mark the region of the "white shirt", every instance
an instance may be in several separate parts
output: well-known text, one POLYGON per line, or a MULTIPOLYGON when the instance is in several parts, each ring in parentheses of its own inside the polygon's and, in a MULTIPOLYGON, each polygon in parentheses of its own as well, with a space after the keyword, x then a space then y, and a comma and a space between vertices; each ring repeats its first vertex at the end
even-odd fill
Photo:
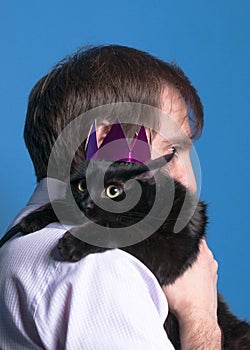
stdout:
MULTIPOLYGON (((124 251, 116 249, 90 255, 76 263, 72 263, 61 260, 56 248, 58 240, 67 230, 58 223, 54 223, 41 230, 28 235, 17 235, 0 249, 0 350, 34 350, 38 349, 57 350, 123 350, 174 350, 164 330, 163 325, 168 313, 168 305, 164 294, 154 275, 140 261, 124 251)), ((32 210, 46 202, 46 196, 41 196, 41 184, 33 195, 30 201, 15 222, 32 210)))

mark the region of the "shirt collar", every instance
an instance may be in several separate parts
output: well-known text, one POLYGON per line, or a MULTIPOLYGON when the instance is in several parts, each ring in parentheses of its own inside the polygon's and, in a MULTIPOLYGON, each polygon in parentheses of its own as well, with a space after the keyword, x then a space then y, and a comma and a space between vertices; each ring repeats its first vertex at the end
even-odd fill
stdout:
POLYGON ((45 204, 54 200, 64 200, 66 196, 67 184, 67 183, 60 180, 54 178, 50 178, 46 177, 41 180, 37 185, 32 195, 27 204, 28 205, 34 205, 41 204, 39 205, 45 204))

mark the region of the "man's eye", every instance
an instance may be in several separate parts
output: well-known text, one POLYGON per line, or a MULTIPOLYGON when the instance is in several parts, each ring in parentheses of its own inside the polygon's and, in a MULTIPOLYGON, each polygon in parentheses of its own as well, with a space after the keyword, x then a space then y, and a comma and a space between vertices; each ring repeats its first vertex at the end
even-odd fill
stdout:
POLYGON ((86 187, 84 181, 83 182, 82 180, 78 182, 78 186, 77 187, 80 192, 84 192, 86 189, 86 187))
POLYGON ((164 156, 166 161, 169 162, 173 159, 174 155, 178 152, 177 151, 176 147, 172 146, 168 149, 168 151, 164 156))
POLYGON ((109 198, 113 199, 118 197, 122 192, 121 188, 117 187, 119 186, 113 185, 109 185, 106 189, 106 194, 109 198))
POLYGON ((177 151, 177 150, 175 146, 171 146, 170 148, 170 152, 175 154, 177 151))

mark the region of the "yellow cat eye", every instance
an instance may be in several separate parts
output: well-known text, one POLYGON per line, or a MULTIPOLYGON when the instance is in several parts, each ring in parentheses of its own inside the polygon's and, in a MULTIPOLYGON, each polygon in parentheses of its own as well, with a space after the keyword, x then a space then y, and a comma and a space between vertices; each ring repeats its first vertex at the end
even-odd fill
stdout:
POLYGON ((84 192, 86 188, 85 189, 84 182, 83 181, 79 181, 78 185, 78 189, 80 192, 84 192))
POLYGON ((108 197, 112 199, 117 197, 121 194, 121 190, 118 186, 114 185, 109 185, 106 189, 106 194, 108 197))

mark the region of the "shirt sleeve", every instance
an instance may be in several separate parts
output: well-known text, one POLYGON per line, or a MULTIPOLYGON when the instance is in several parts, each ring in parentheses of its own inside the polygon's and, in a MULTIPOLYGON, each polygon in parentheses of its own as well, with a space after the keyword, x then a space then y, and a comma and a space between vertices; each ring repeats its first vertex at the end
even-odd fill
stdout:
POLYGON ((37 308, 34 316, 38 331, 46 349, 56 349, 77 350, 81 349, 92 350, 157 350, 170 350, 174 349, 164 330, 163 326, 168 310, 167 301, 156 279, 150 271, 134 257, 120 250, 114 250, 91 255, 77 263, 62 263, 58 271, 58 278, 47 289, 37 308))

